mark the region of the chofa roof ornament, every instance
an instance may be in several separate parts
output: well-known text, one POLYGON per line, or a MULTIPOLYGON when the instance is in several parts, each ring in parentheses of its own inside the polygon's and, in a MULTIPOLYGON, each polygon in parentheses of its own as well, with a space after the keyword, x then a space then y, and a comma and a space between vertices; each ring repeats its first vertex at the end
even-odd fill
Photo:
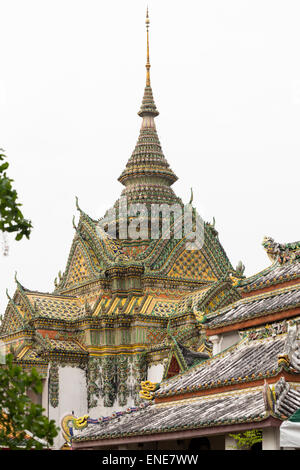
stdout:
POLYGON ((272 262, 277 261, 281 264, 283 264, 289 261, 293 261, 295 258, 300 256, 300 242, 286 244, 282 244, 275 242, 273 238, 265 236, 263 240, 262 244, 267 253, 267 254, 272 262))

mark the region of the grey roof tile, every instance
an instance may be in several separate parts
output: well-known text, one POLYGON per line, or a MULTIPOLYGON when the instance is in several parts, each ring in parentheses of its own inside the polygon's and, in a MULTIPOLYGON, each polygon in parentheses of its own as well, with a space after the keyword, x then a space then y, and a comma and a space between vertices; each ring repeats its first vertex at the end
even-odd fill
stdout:
POLYGON ((271 284, 275 284, 288 281, 292 279, 296 279, 300 277, 300 258, 292 262, 286 263, 282 265, 277 261, 267 268, 253 276, 251 276, 241 281, 239 284, 245 291, 250 291, 265 287, 271 284))
POLYGON ((264 419, 267 415, 263 394, 263 387, 256 387, 249 389, 197 398, 175 402, 170 402, 163 404, 154 404, 130 414, 125 414, 120 417, 111 420, 105 423, 91 424, 81 431, 75 437, 75 441, 95 439, 103 439, 125 435, 143 434, 156 432, 166 432, 175 431, 179 429, 190 429, 207 426, 214 426, 228 424, 234 422, 244 422, 264 419))
POLYGON ((284 354, 287 335, 286 334, 252 341, 246 338, 237 344, 208 360, 207 360, 183 373, 161 383, 160 389, 156 393, 157 397, 162 396, 188 392, 192 389, 223 385, 235 380, 250 378, 254 373, 255 379, 260 378, 268 374, 273 376, 278 370, 278 354, 284 354))
POLYGON ((208 321, 207 326, 212 329, 240 322, 252 318, 263 316, 275 312, 300 306, 300 286, 290 286, 285 288, 276 290, 251 297, 247 297, 238 301, 223 309, 208 316, 208 321))

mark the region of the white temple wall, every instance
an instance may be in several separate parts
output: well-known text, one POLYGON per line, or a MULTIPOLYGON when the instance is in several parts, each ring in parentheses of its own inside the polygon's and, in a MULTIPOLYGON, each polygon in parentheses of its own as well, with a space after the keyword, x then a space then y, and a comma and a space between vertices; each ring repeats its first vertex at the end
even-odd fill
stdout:
MULTIPOLYGON (((67 366, 65 367, 59 367, 59 399, 58 406, 54 408, 49 402, 49 420, 54 419, 58 427, 61 428, 61 419, 67 414, 71 414, 74 410, 74 415, 78 417, 82 416, 88 413, 87 406, 86 374, 84 370, 74 367, 67 366)), ((54 446, 56 449, 61 447, 65 441, 60 431, 54 442, 54 446)))
POLYGON ((113 406, 109 407, 105 407, 103 404, 103 400, 100 396, 97 406, 89 409, 88 413, 91 418, 96 419, 100 417, 108 417, 112 415, 114 413, 120 411, 126 411, 128 408, 136 406, 133 399, 130 397, 128 397, 126 406, 120 406, 117 399, 114 403, 113 406))
POLYGON ((147 379, 148 380, 154 383, 157 383, 162 381, 164 369, 164 365, 162 364, 156 364, 154 365, 153 365, 148 368, 147 379))
POLYGON ((241 338, 240 337, 238 331, 230 331, 232 332, 225 333, 220 336, 222 336, 221 345, 221 352, 239 342, 241 338))

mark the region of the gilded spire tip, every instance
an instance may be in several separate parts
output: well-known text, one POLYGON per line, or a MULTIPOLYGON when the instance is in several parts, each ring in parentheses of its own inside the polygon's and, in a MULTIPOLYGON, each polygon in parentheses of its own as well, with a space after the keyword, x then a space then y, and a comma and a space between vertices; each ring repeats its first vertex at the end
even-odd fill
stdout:
POLYGON ((153 99, 151 86, 150 81, 150 70, 151 64, 150 66, 149 51, 149 24, 150 24, 148 7, 147 6, 146 17, 146 22, 147 44, 147 50, 146 73, 146 85, 142 105, 138 115, 142 117, 146 116, 150 116, 154 117, 158 115, 159 113, 157 110, 153 99))
POLYGON ((149 49, 149 27, 150 23, 149 16, 148 7, 147 5, 146 18, 146 22, 145 20, 146 25, 147 37, 147 54, 146 73, 146 86, 150 87, 150 68, 149 49))

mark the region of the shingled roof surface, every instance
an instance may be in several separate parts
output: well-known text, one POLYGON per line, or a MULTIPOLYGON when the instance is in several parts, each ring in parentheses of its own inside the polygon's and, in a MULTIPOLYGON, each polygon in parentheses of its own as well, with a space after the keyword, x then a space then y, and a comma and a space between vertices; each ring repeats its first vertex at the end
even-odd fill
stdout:
POLYGON ((248 320, 254 318, 266 315, 271 313, 293 308, 300 306, 300 286, 291 286, 255 296, 245 298, 236 302, 216 313, 209 315, 207 324, 210 329, 228 325, 248 320))
POLYGON ((278 364, 278 355, 283 354, 287 335, 286 334, 275 337, 269 337, 264 339, 254 340, 244 339, 236 345, 231 347, 210 359, 166 381, 161 383, 160 389, 156 393, 156 397, 173 395, 187 393, 201 389, 217 387, 231 384, 256 380, 261 378, 275 375, 281 370, 278 364))
POLYGON ((39 316, 49 318, 55 319, 76 320, 84 315, 84 307, 79 304, 78 299, 73 298, 61 297, 54 295, 44 295, 28 294, 27 295, 32 304, 37 308, 39 316))
POLYGON ((143 409, 132 413, 126 413, 119 417, 103 423, 89 425, 75 436, 74 441, 79 441, 114 438, 124 436, 150 434, 175 431, 185 429, 192 429, 202 427, 214 426, 255 421, 260 421, 268 417, 263 394, 263 387, 256 387, 246 390, 231 392, 186 400, 150 405, 143 409))
POLYGON ((294 260, 296 261, 286 263, 282 265, 277 261, 270 266, 259 273, 255 275, 241 281, 239 285, 246 292, 255 290, 260 288, 264 288, 275 284, 285 282, 294 279, 300 278, 300 259, 294 260))

